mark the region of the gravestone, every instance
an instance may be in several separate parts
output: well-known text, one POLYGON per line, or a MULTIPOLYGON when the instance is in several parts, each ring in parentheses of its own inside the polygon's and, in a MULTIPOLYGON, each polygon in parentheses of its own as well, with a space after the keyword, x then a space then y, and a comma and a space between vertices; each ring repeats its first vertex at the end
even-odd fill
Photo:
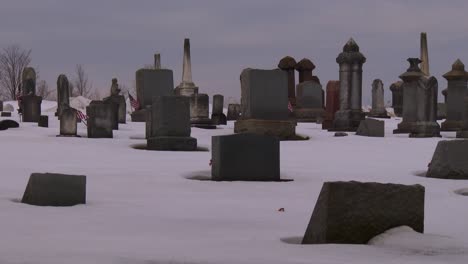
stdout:
POLYGON ((209 96, 206 94, 197 94, 190 95, 190 121, 192 126, 200 128, 212 129, 216 128, 209 117, 209 96))
POLYGON ((447 103, 437 103, 437 120, 447 119, 447 103))
POLYGON ((400 117, 402 117, 403 107, 403 83, 402 81, 398 81, 391 84, 390 89, 392 93, 392 107, 394 111, 395 116, 400 117))
POLYGON ((318 83, 320 83, 320 81, 318 77, 313 75, 312 71, 316 68, 312 61, 306 58, 304 58, 298 62, 295 67, 295 69, 298 73, 299 77, 299 83, 301 83, 307 81, 314 81, 318 83))
POLYGON ((438 142, 437 146, 433 155, 431 162, 429 163, 428 170, 426 177, 432 178, 451 179, 468 179, 468 140, 444 140, 438 142))
POLYGON ((152 150, 188 151, 193 151, 197 149, 197 142, 196 138, 190 137, 191 132, 190 117, 190 101, 189 97, 183 96, 161 96, 154 99, 154 102, 151 108, 151 136, 147 141, 147 149, 152 150))
POLYGON ((294 116, 298 122, 315 122, 320 119, 323 119, 325 113, 323 101, 323 94, 322 85, 315 81, 305 81, 298 84, 296 90, 297 88, 297 93, 296 100, 297 104, 294 110, 294 116))
POLYGON ((367 118, 361 122, 357 130, 356 135, 372 137, 383 137, 385 136, 385 132, 384 121, 377 120, 375 119, 367 118))
POLYGON ((1 120, 0 123, 0 130, 5 130, 11 128, 18 128, 19 126, 18 122, 17 122, 13 120, 5 119, 7 120, 1 120))
POLYGON ((1 112, 0 116, 3 117, 11 117, 11 112, 1 112))
POLYGON ((4 108, 3 105, 3 101, 0 100, 0 112, 4 111, 3 108, 4 108))
POLYGON ((42 115, 39 117, 38 126, 41 127, 48 127, 48 116, 46 115, 42 115))
POLYGON ((113 101, 112 100, 102 101, 96 100, 92 100, 89 105, 101 104, 105 104, 109 105, 110 109, 112 110, 111 113, 112 129, 114 130, 118 130, 119 121, 118 117, 119 118, 118 114, 119 112, 119 105, 113 101))
POLYGON ((57 80, 57 108, 56 117, 57 115, 59 120, 60 119, 63 109, 67 109, 70 105, 69 100, 70 95, 70 91, 69 82, 67 78, 64 74, 60 74, 57 80))
POLYGON ((116 105, 117 105, 117 113, 118 123, 125 124, 126 122, 126 101, 124 96, 120 94, 121 90, 118 85, 118 80, 115 78, 112 79, 111 90, 111 94, 110 96, 103 99, 104 103, 112 103, 116 105))
POLYGON ((38 122, 41 115, 41 109, 42 97, 34 95, 23 95, 21 98, 22 120, 24 122, 32 122, 36 123, 38 122))
POLYGON ((67 136, 72 137, 77 136, 77 119, 76 110, 72 108, 68 107, 69 108, 63 108, 62 111, 60 121, 60 136, 67 136))
POLYGON ((87 123, 87 128, 88 138, 113 138, 113 127, 115 123, 115 106, 112 104, 106 104, 102 102, 98 101, 93 101, 86 109, 87 114, 88 118, 87 123))
POLYGON ((463 123, 462 127, 460 130, 456 132, 456 138, 468 138, 468 96, 465 96, 464 99, 464 108, 463 123))
POLYGON ((10 104, 6 104, 3 110, 5 112, 14 112, 14 106, 10 104))
POLYGON ((365 244, 374 237, 390 229, 401 226, 408 226, 418 232, 423 233, 424 229, 424 198, 425 190, 423 186, 419 185, 386 184, 378 183, 365 183, 352 181, 350 182, 324 182, 322 188, 303 239, 302 244, 320 244, 324 243, 343 244, 365 244))
POLYGON ((86 204, 86 176, 80 175, 71 175, 52 173, 33 173, 30 177, 21 202, 23 203, 40 206, 71 206, 79 204, 86 204))
POLYGON ((198 88, 194 83, 192 79, 191 62, 190 45, 190 41, 188 38, 184 39, 184 46, 183 67, 182 82, 175 89, 175 95, 190 96, 198 93, 198 88))
POLYGON ((280 181, 280 145, 277 138, 269 136, 250 134, 238 134, 234 135, 212 136, 212 163, 211 167, 212 175, 212 180, 219 181, 280 181))
POLYGON ((288 79, 288 95, 289 101, 294 108, 296 106, 295 85, 296 87, 295 80, 295 69, 296 63, 295 59, 289 56, 286 56, 279 61, 278 68, 279 68, 287 73, 288 79))
POLYGON ((231 120, 237 120, 240 118, 241 114, 241 105, 239 104, 229 104, 228 107, 227 120, 233 121, 231 120))
POLYGON ((390 118, 387 113, 384 102, 384 91, 383 82, 379 79, 375 79, 372 84, 372 108, 368 116, 378 118, 390 118))
POLYGON ((224 102, 224 98, 221 94, 217 94, 213 96, 213 103, 211 119, 213 124, 216 125, 226 125, 227 123, 227 118, 225 114, 223 112, 224 102))
POLYGON ((351 38, 345 45, 342 52, 337 56, 336 61, 339 65, 340 91, 340 109, 335 114, 333 126, 329 131, 356 131, 361 121, 365 119, 365 116, 362 110, 362 67, 366 60, 363 54, 359 51, 359 47, 355 41, 351 38))
POLYGON ((22 96, 31 95, 36 95, 36 73, 33 67, 25 67, 22 73, 22 84, 21 88, 22 96))
POLYGON ((288 120, 289 115, 287 85, 288 85, 287 74, 283 71, 279 69, 269 70, 252 69, 248 68, 243 70, 240 77, 241 83, 241 106, 242 118, 236 121, 234 125, 234 133, 249 133, 274 136, 284 140, 296 138, 295 132, 296 122, 288 120))
POLYGON ((326 110, 324 119, 322 123, 322 129, 329 129, 332 127, 335 114, 339 109, 340 102, 339 104, 340 96, 339 97, 340 82, 338 81, 330 81, 327 83, 326 92, 326 110))
POLYGON ((448 84, 447 100, 446 107, 446 119, 441 125, 441 131, 456 131, 462 129, 464 120, 464 99, 467 93, 468 81, 468 72, 465 71, 465 67, 463 63, 458 59, 452 64, 452 70, 442 76, 447 80, 448 84))

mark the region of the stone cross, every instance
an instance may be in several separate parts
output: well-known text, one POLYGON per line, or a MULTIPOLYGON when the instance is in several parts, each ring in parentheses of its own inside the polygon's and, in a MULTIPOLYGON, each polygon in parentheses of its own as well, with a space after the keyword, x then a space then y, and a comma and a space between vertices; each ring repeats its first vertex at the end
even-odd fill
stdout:
POLYGON ((462 129, 463 125, 464 115, 464 99, 466 95, 467 91, 468 81, 468 72, 465 71, 465 67, 463 63, 458 59, 452 64, 452 70, 442 76, 447 80, 448 84, 447 93, 447 116, 446 121, 443 122, 441 128, 442 131, 456 131, 462 129))
POLYGON ((379 79, 375 79, 372 84, 372 108, 369 114, 370 117, 383 118, 389 118, 389 117, 386 111, 384 101, 384 91, 383 82, 379 79))

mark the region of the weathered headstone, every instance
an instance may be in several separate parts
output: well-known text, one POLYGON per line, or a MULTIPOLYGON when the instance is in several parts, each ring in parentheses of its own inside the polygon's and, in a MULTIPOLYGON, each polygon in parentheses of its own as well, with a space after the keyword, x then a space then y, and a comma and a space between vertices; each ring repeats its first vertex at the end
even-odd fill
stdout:
POLYGON ((125 124, 126 122, 126 101, 124 96, 120 94, 121 89, 119 89, 118 82, 116 78, 113 78, 112 81, 111 90, 111 94, 110 96, 103 99, 104 102, 109 103, 113 103, 117 105, 118 109, 117 113, 118 123, 125 124))
POLYGON ((295 59, 289 56, 286 56, 279 61, 278 68, 279 68, 287 73, 288 79, 288 95, 289 101, 294 108, 296 106, 295 85, 295 69, 296 63, 295 59))
POLYGON ((48 116, 46 115, 42 115, 39 117, 38 126, 41 127, 48 127, 48 116))
POLYGON ((464 108, 463 123, 462 128, 458 131, 456 133, 456 137, 459 138, 468 138, 468 96, 465 96, 464 99, 464 108))
POLYGON ((22 73, 22 82, 21 91, 23 96, 30 95, 36 95, 36 73, 33 67, 25 67, 22 73))
POLYGON ((381 118, 390 118, 387 113, 386 108, 385 110, 384 95, 384 91, 383 82, 379 79, 375 79, 372 84, 372 108, 369 114, 370 117, 381 118))
POLYGON ((297 85, 296 107, 294 110, 294 116, 298 122, 315 122, 320 119, 322 119, 325 113, 323 99, 323 94, 322 85, 315 81, 305 81, 297 85))
POLYGON ((416 111, 416 121, 414 125, 410 131, 410 137, 440 137, 440 127, 437 121, 437 102, 438 86, 437 79, 434 77, 426 78, 428 77, 423 77, 416 87, 416 101, 415 103, 417 108, 416 111))
POLYGON ((113 138, 113 128, 115 121, 115 109, 113 104, 106 104, 102 102, 98 101, 94 101, 86 108, 87 116, 88 116, 87 127, 88 138, 113 138))
POLYGON ((277 138, 269 136, 250 134, 238 134, 234 135, 212 136, 212 163, 211 167, 212 175, 212 180, 219 181, 280 181, 280 145, 277 138))
POLYGON ((206 94, 197 94, 190 95, 190 119, 192 126, 200 128, 213 129, 217 127, 213 123, 209 117, 209 96, 206 94))
POLYGON ((69 100, 70 94, 70 90, 68 78, 63 74, 60 74, 57 80, 57 110, 56 114, 60 120, 60 118, 63 110, 69 107, 70 105, 69 100))
POLYGON ((190 45, 190 41, 188 38, 184 39, 184 46, 183 67, 182 82, 176 87, 175 92, 176 95, 190 96, 198 93, 198 88, 194 83, 192 79, 191 62, 190 45))
POLYGON ((424 198, 425 190, 423 186, 419 185, 386 184, 378 183, 364 183, 353 181, 349 182, 324 182, 322 188, 303 239, 302 244, 320 244, 324 243, 345 244, 365 244, 372 238, 392 228, 403 226, 408 226, 420 233, 424 233, 424 198))
POLYGON ((336 60, 340 68, 339 72, 340 80, 340 109, 335 113, 335 117, 331 131, 356 131, 357 128, 362 119, 364 121, 365 116, 362 110, 362 65, 367 61, 363 54, 359 51, 359 47, 355 41, 351 38, 345 45, 342 53, 340 53, 336 60))
POLYGON ((369 118, 365 119, 365 120, 361 121, 356 133, 356 135, 372 137, 383 137, 385 136, 385 132, 384 121, 377 120, 369 118))
POLYGON ((183 96, 161 96, 154 99, 154 102, 151 108, 151 135, 147 141, 147 149, 152 150, 188 151, 196 150, 197 146, 197 142, 196 138, 190 137, 191 132, 190 117, 190 106, 189 97, 183 96))
POLYGON ((436 148, 431 161, 428 167, 428 171, 426 177, 434 178, 451 179, 468 179, 468 140, 442 140, 444 141, 439 141, 436 148))
POLYGON ((437 103, 437 120, 447 119, 447 104, 445 103, 437 103))
POLYGON ((3 101, 0 100, 0 112, 3 111, 4 111, 3 108, 3 101))
POLYGON ((468 72, 465 71, 465 67, 463 63, 458 59, 457 59, 452 66, 452 70, 442 76, 447 80, 448 84, 448 93, 446 107, 446 119, 441 125, 441 131, 456 131, 462 129, 464 120, 464 99, 468 90, 468 72))
POLYGON ((227 120, 233 121, 231 120, 237 120, 240 118, 241 114, 241 105, 239 104, 230 104, 228 105, 227 120))
POLYGON ((213 96, 213 103, 211 119, 213 124, 216 125, 226 125, 227 123, 227 118, 225 114, 223 113, 224 103, 224 98, 221 94, 217 94, 213 96))
POLYGON ((68 107, 67 108, 63 108, 61 111, 60 126, 60 136, 77 136, 77 119, 76 110, 72 108, 68 107))
POLYGON ((22 117, 23 122, 32 122, 36 123, 38 122, 41 115, 41 109, 42 97, 34 95, 25 95, 21 96, 21 105, 22 113, 23 119, 22 117))
POLYGON ((241 106, 242 118, 235 122, 234 133, 249 133, 274 136, 284 140, 295 138, 296 122, 288 120, 289 114, 288 105, 287 74, 280 69, 270 70, 249 69, 242 70, 240 79, 241 81, 241 106))
POLYGON ((51 173, 33 173, 30 177, 21 202, 23 203, 40 206, 71 206, 79 204, 86 204, 86 176, 80 175, 71 175, 51 173))
POLYGON ((398 81, 391 84, 390 89, 392 93, 392 105, 394 112, 395 116, 400 117, 402 116, 403 108, 403 83, 402 81, 398 81))
POLYGON ((326 110, 324 119, 322 123, 322 129, 328 129, 332 127, 335 114, 339 109, 340 101, 339 103, 340 98, 339 94, 340 86, 340 82, 338 81, 330 81, 327 83, 326 90, 326 110))

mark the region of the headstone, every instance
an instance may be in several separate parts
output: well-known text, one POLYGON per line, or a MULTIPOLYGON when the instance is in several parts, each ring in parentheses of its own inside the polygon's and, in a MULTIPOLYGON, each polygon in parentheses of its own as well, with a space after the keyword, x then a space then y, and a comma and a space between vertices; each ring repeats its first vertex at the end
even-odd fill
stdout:
POLYGON ((228 105, 227 120, 233 121, 231 120, 237 120, 240 118, 241 114, 241 105, 239 104, 230 104, 228 105))
POLYGON ((227 118, 225 114, 223 113, 224 103, 224 98, 221 94, 217 94, 213 96, 213 103, 211 119, 213 124, 216 125, 226 125, 227 123, 227 118))
POLYGON ((359 124, 365 117, 362 108, 362 65, 367 61, 363 54, 359 52, 359 47, 355 41, 351 38, 345 45, 342 53, 340 53, 336 60, 340 67, 339 73, 340 79, 340 109, 335 113, 335 117, 331 131, 356 131, 359 124))
POLYGON ((447 103, 437 103, 437 120, 442 120, 447 118, 447 103))
POLYGON ((387 112, 385 108, 384 97, 384 91, 383 82, 379 79, 375 79, 372 84, 372 108, 368 116, 378 118, 390 118, 387 113, 387 112))
POLYGON ((1 117, 11 117, 11 112, 1 112, 0 116, 1 114, 1 117))
POLYGON ((198 93, 198 88, 194 83, 192 79, 191 63, 190 46, 190 41, 187 37, 184 41, 184 48, 183 65, 183 69, 182 82, 176 87, 175 92, 176 95, 190 96, 198 93))
POLYGON ((87 127, 88 138, 113 138, 113 128, 115 121, 115 109, 113 104, 106 104, 102 102, 97 101, 93 101, 86 109, 87 115, 88 116, 87 127))
POLYGON ((34 95, 23 95, 21 98, 21 105, 22 113, 23 119, 22 117, 23 122, 32 122, 36 123, 38 122, 41 115, 41 109, 42 97, 34 95))
POLYGON ((421 55, 421 69, 422 73, 426 76, 430 76, 429 67, 428 47, 427 42, 427 34, 426 32, 422 32, 420 37, 421 45, 420 49, 421 55))
POLYGON ((0 112, 4 111, 3 108, 3 101, 0 100, 0 112))
POLYGON ((335 132, 334 137, 344 137, 349 135, 345 132, 335 132))
POLYGON ((5 112, 14 112, 14 106, 10 104, 6 104, 3 110, 5 112))
POLYGON ((295 67, 296 71, 298 71, 299 77, 299 83, 301 83, 307 81, 316 81, 317 83, 321 83, 318 77, 313 75, 312 71, 317 67, 312 63, 312 61, 306 58, 304 58, 297 63, 295 67))
POLYGON ((185 96, 161 96, 154 99, 154 102, 151 108, 151 131, 152 135, 147 141, 147 149, 152 150, 188 151, 192 151, 197 149, 197 142, 196 138, 190 137, 191 132, 190 117, 190 105, 189 98, 185 96))
POLYGON ((322 123, 322 129, 329 129, 332 127, 335 114, 339 109, 340 102, 339 104, 340 96, 339 97, 340 82, 338 81, 330 81, 327 83, 326 90, 326 110, 324 119, 322 123))
POLYGON ((51 173, 33 173, 30 177, 21 202, 23 203, 40 206, 71 206, 79 204, 86 204, 86 176, 80 175, 70 175, 51 173))
POLYGON ((462 129, 464 120, 464 99, 467 93, 468 81, 468 72, 465 71, 465 67, 463 63, 458 59, 457 59, 452 66, 452 70, 442 76, 447 80, 448 84, 447 100, 446 107, 446 119, 441 125, 441 131, 456 131, 462 129))
POLYGON ((385 132, 384 121, 377 120, 375 119, 367 118, 361 122, 357 130, 356 135, 372 137, 383 137, 385 136, 385 132))
POLYGON ((19 126, 18 122, 17 122, 13 120, 5 119, 7 120, 1 120, 0 123, 0 130, 5 130, 11 128, 18 128, 19 126))
POLYGON ((152 137, 153 136, 152 125, 152 113, 151 106, 146 106, 146 113, 145 132, 145 138, 148 139, 152 137))
POLYGON ((295 85, 295 69, 296 63, 295 59, 289 56, 286 56, 279 61, 278 68, 279 68, 287 73, 288 79, 288 95, 289 101, 294 108, 296 106, 295 85))
POLYGON ((353 181, 349 182, 324 182, 311 218, 303 239, 302 244, 320 244, 324 243, 343 244, 365 244, 374 237, 392 228, 400 226, 408 226, 418 232, 423 233, 424 229, 424 198, 425 190, 423 186, 419 185, 386 184, 378 183, 365 183, 353 181))
POLYGON ((464 112, 462 129, 458 131, 457 130, 456 137, 459 138, 468 138, 468 96, 465 96, 464 99, 464 112))
POLYGON ((36 73, 33 67, 27 67, 23 69, 22 78, 22 96, 31 95, 36 95, 36 73))
POLYGON ((108 97, 103 99, 104 102, 108 103, 112 103, 116 105, 118 109, 117 112, 118 123, 125 124, 126 122, 126 101, 124 96, 120 94, 121 89, 119 89, 118 82, 119 81, 115 78, 112 79, 111 91, 111 95, 108 97))
POLYGON ((154 98, 159 96, 172 95, 174 87, 173 74, 172 70, 166 69, 162 69, 155 64, 155 69, 139 69, 136 73, 136 80, 137 100, 140 106, 138 109, 134 109, 134 111, 131 115, 132 122, 145 122, 146 118, 146 114, 145 110, 146 106, 151 106, 153 99, 154 98))
POLYGON ((70 95, 70 91, 69 82, 67 78, 64 74, 59 75, 59 76, 57 80, 57 110, 56 114, 60 120, 63 109, 69 108, 70 104, 69 99, 70 95))
POLYGON ((393 106, 395 116, 400 117, 402 117, 403 107, 403 83, 402 81, 398 81, 393 83, 390 87, 390 89, 392 93, 392 108, 393 106))
POLYGON ((429 163, 428 170, 426 177, 432 178, 451 179, 468 179, 468 140, 444 140, 438 142, 437 146, 433 155, 431 162, 429 163))
POLYGON ((206 94, 194 94, 190 96, 190 119, 192 126, 200 128, 213 129, 217 127, 214 125, 209 117, 209 96, 206 94))
POLYGON ((305 81, 298 84, 296 90, 297 88, 297 94, 296 98, 297 102, 296 108, 294 110, 294 116, 298 122, 315 122, 320 119, 322 119, 325 113, 323 99, 323 94, 322 85, 315 81, 305 81))
POLYGON ((60 136, 77 136, 77 119, 76 110, 72 108, 68 107, 69 108, 63 108, 60 120, 60 136))
POLYGON ((253 134, 239 134, 235 135, 212 136, 212 163, 211 167, 212 175, 212 180, 219 181, 280 181, 280 145, 278 139, 273 137, 253 134))
POLYGON ((48 127, 48 116, 46 115, 42 115, 39 117, 38 126, 41 127, 48 127))
POLYGON ((108 104, 111 110, 111 114, 112 128, 114 130, 118 130, 118 124, 119 126, 118 117, 119 105, 113 101, 111 100, 102 101, 96 100, 92 100, 89 105, 102 104, 108 104))
POLYGON ((288 104, 288 92, 287 88, 288 82, 286 73, 280 69, 270 70, 249 69, 242 70, 240 79, 241 81, 241 106, 242 118, 235 122, 234 133, 249 133, 274 136, 284 140, 295 138, 296 122, 288 120, 289 115, 288 104))

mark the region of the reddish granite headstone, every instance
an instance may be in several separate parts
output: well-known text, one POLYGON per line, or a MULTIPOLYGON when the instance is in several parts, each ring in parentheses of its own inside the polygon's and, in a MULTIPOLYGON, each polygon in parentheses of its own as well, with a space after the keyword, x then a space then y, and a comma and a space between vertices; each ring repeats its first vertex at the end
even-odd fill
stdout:
POLYGON ((327 83, 326 90, 326 109, 325 118, 322 124, 322 129, 328 129, 332 126, 335 114, 339 109, 339 100, 340 82, 338 81, 330 81, 327 83))

